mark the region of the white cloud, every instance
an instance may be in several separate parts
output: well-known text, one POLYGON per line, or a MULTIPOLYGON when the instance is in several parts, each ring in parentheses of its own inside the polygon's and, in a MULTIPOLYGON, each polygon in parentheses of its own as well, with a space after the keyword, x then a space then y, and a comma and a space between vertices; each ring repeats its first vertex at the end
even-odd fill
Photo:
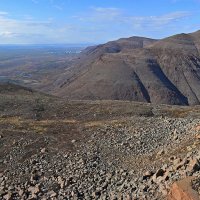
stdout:
POLYGON ((129 32, 129 34, 132 30, 132 34, 142 29, 144 33, 148 29, 154 30, 159 29, 166 29, 166 27, 174 24, 191 16, 191 12, 181 11, 173 12, 158 16, 141 16, 127 15, 123 10, 116 8, 108 8, 96 7, 92 7, 90 11, 86 14, 83 13, 73 17, 83 23, 85 23, 91 27, 96 27, 97 30, 101 29, 108 32, 111 27, 121 32, 123 31, 120 29, 126 28, 127 29, 123 32, 129 32))
POLYGON ((139 24, 142 26, 143 24, 158 25, 163 25, 180 20, 185 18, 191 15, 191 13, 189 12, 184 11, 180 11, 164 14, 166 15, 154 16, 133 16, 127 15, 121 10, 117 8, 106 8, 96 7, 98 8, 93 7, 91 10, 90 14, 84 15, 84 14, 74 17, 82 21, 102 21, 107 22, 112 21, 116 23, 120 22, 127 23, 134 23, 139 24))
POLYGON ((123 16, 122 10, 117 8, 111 8, 95 7, 91 7, 88 13, 84 13, 74 16, 73 17, 79 20, 84 21, 112 21, 121 16, 123 16))
MULTIPOLYGON (((127 15, 122 9, 115 8, 91 7, 89 11, 77 15, 70 18, 66 18, 66 22, 55 21, 55 19, 51 18, 39 21, 34 19, 32 16, 24 16, 24 19, 15 19, 11 17, 9 13, 0 11, 0 43, 4 42, 7 43, 54 43, 58 42, 63 43, 71 43, 92 42, 96 43, 116 39, 120 37, 126 37, 134 35, 148 36, 152 36, 145 33, 161 30, 165 33, 167 29, 179 30, 181 28, 177 26, 178 22, 185 19, 191 15, 191 13, 183 11, 169 13, 158 16, 141 16, 127 15)), ((56 2, 52 0, 49 0, 53 4, 56 2)), ((181 30, 182 33, 185 30, 181 30)))
POLYGON ((14 36, 15 35, 17 35, 15 33, 7 31, 3 32, 1 32, 0 35, 1 37, 6 38, 10 38, 14 36))
POLYGON ((8 15, 8 12, 2 11, 0 11, 0 16, 3 16, 8 15))
POLYGON ((126 22, 130 21, 132 22, 134 26, 142 28, 150 27, 157 28, 163 27, 170 24, 177 22, 180 20, 182 20, 190 16, 191 14, 192 13, 181 11, 177 12, 174 12, 159 16, 155 16, 139 17, 130 17, 124 18, 126 22))
POLYGON ((63 10, 63 7, 59 5, 53 5, 53 7, 61 11, 63 10))
POLYGON ((14 43, 18 42, 23 43, 23 42, 28 43, 36 42, 36 35, 41 41, 41 39, 50 38, 51 36, 50 34, 52 30, 52 21, 50 20, 42 21, 38 21, 31 19, 29 19, 25 18, 24 20, 20 20, 14 19, 10 17, 7 15, 0 15, 0 42, 11 43, 9 42, 14 43), (31 40, 33 39, 34 41, 31 40))

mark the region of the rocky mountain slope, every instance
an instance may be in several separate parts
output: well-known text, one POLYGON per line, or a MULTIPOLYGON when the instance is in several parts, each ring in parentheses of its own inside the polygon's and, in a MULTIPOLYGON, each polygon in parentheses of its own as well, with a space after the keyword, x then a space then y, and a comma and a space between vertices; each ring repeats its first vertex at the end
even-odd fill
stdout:
POLYGON ((159 41, 145 38, 135 37, 126 39, 122 39, 102 45, 87 48, 72 66, 60 75, 58 79, 54 82, 54 86, 49 85, 46 89, 50 89, 53 94, 71 99, 100 100, 131 100, 135 101, 167 104, 188 105, 192 105, 199 104, 200 98, 200 38, 200 31, 190 34, 181 34, 160 40, 159 41))
POLYGON ((34 91, 18 86, 4 83, 0 85, 0 111, 0 199, 89 199, 143 199, 160 200, 166 199, 169 194, 172 200, 175 193, 169 187, 176 181, 189 176, 194 176, 193 186, 196 193, 200 190, 200 106, 181 106, 159 105, 126 101, 68 101, 34 91))

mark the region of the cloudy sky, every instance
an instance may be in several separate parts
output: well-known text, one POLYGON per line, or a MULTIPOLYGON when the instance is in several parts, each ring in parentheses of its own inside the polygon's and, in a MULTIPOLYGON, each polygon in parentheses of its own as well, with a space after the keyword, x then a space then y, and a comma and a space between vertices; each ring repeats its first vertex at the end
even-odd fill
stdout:
POLYGON ((42 44, 65 43, 90 43, 97 44, 123 37, 127 37, 135 35, 144 36, 154 38, 162 38, 174 34, 184 32, 192 32, 200 29, 200 0, 0 0, 0 44, 42 44))

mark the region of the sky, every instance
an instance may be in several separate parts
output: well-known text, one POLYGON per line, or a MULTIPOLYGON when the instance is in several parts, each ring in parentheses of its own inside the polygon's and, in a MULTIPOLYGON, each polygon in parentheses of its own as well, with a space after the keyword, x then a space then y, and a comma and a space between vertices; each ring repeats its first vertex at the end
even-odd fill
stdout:
POLYGON ((102 43, 124 37, 139 36, 143 36, 153 38, 162 38, 179 33, 187 33, 196 31, 200 29, 200 0, 0 0, 0 44, 95 44, 102 43))

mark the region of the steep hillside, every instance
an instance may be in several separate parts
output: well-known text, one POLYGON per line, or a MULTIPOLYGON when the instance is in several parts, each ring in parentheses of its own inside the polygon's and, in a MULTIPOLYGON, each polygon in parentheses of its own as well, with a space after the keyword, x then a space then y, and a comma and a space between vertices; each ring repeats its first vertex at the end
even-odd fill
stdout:
POLYGON ((199 104, 200 100, 200 56, 199 51, 197 47, 199 41, 197 37, 193 37, 197 34, 189 34, 191 35, 183 34, 178 35, 163 40, 154 45, 150 50, 153 53, 156 60, 163 72, 170 81, 180 92, 182 94, 187 98, 189 104, 191 105, 195 104, 199 104))
POLYGON ((104 99, 127 100, 141 101, 155 103, 186 105, 190 105, 199 104, 200 100, 200 57, 199 50, 200 46, 199 31, 191 34, 180 34, 158 41, 144 38, 134 37, 127 39, 123 39, 94 47, 87 48, 77 62, 59 78, 58 84, 53 88, 52 93, 64 97, 71 99, 104 99))

